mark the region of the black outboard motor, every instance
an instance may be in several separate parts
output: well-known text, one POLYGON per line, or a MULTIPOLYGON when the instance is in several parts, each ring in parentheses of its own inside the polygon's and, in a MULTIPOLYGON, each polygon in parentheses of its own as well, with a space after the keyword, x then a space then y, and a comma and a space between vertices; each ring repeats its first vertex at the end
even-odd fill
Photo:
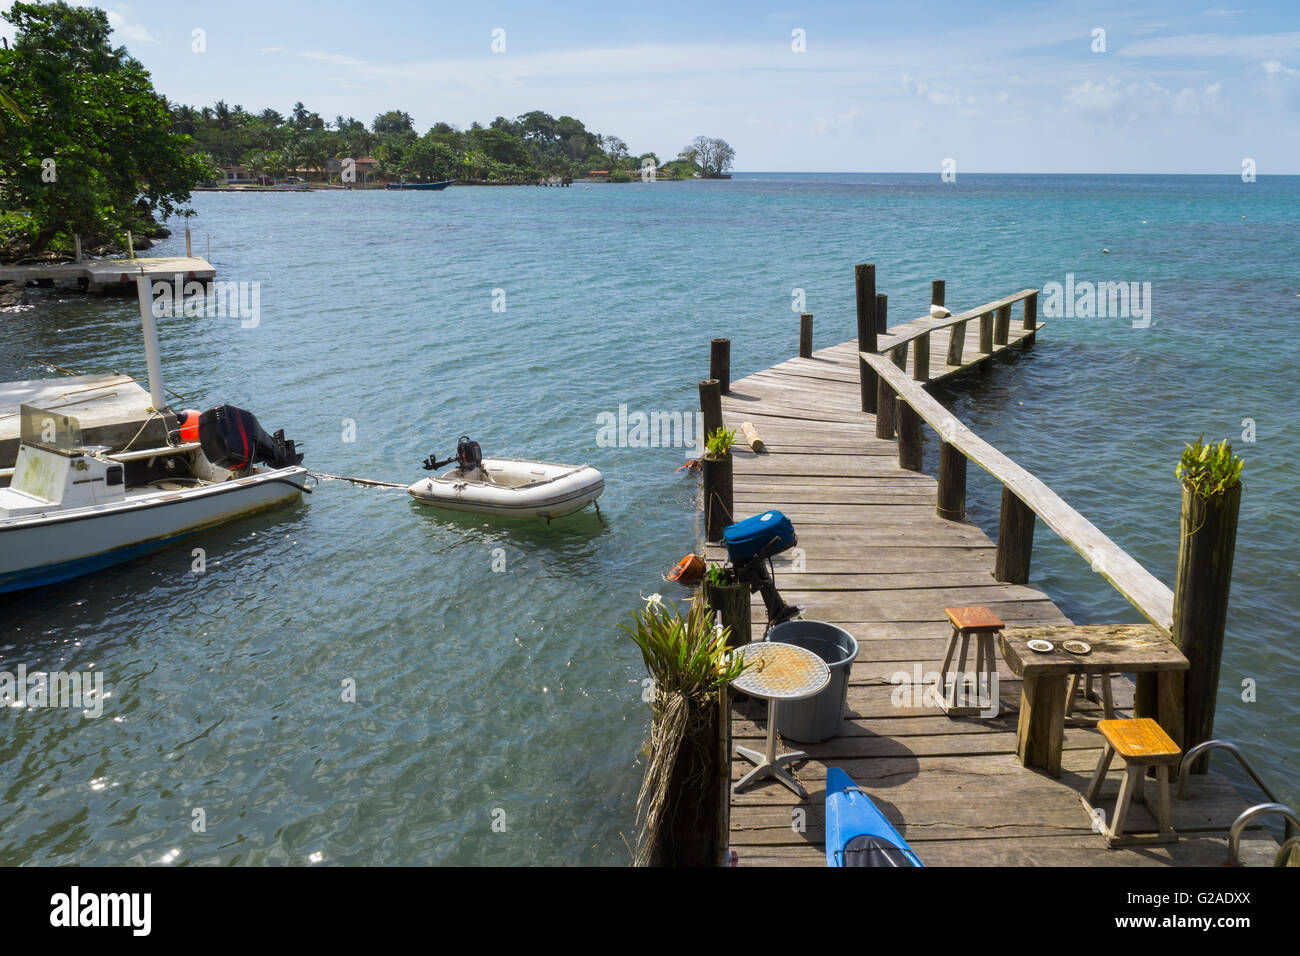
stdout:
POLYGON ((199 440, 204 456, 216 466, 235 471, 259 462, 278 469, 302 464, 303 455, 295 450, 295 442, 286 439, 282 429, 270 436, 261 428, 255 416, 247 411, 228 404, 215 407, 201 413, 187 411, 181 431, 182 440, 199 440))
POLYGON ((771 572, 771 558, 797 545, 797 538, 791 520, 780 511, 768 511, 742 520, 725 528, 723 532, 723 540, 738 580, 748 584, 751 592, 761 592, 768 615, 768 628, 798 616, 804 608, 786 604, 777 591, 771 572))
POLYGON ((474 441, 467 435, 463 435, 458 439, 456 455, 440 461, 431 454, 423 461, 422 465, 425 470, 436 470, 455 461, 464 474, 482 467, 483 458, 481 448, 478 442, 474 441))

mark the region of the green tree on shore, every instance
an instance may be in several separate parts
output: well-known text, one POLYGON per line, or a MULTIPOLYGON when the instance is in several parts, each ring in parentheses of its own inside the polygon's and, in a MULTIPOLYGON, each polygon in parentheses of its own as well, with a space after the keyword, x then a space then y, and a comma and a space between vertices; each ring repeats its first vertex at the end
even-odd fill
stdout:
POLYGON ((192 149, 188 137, 173 131, 174 119, 165 100, 153 89, 148 72, 122 47, 112 47, 107 15, 100 9, 71 7, 66 3, 19 3, 2 15, 16 28, 12 49, 0 49, 0 83, 26 121, 8 123, 0 147, 0 213, 17 214, 23 224, 28 254, 42 253, 59 234, 81 233, 102 240, 115 238, 127 229, 137 229, 155 216, 166 216, 184 204, 193 186, 211 175, 206 160, 192 149))

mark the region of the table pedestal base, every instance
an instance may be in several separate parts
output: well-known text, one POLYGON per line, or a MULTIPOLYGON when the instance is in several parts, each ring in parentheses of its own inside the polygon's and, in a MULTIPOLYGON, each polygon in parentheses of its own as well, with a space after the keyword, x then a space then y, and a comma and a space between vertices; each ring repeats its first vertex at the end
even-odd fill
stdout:
POLYGON ((750 785, 768 777, 773 777, 786 785, 802 799, 808 798, 808 792, 784 769, 785 765, 807 758, 807 753, 796 751, 782 754, 769 762, 765 754, 745 747, 737 746, 737 753, 754 763, 755 767, 734 785, 735 792, 739 792, 750 785))

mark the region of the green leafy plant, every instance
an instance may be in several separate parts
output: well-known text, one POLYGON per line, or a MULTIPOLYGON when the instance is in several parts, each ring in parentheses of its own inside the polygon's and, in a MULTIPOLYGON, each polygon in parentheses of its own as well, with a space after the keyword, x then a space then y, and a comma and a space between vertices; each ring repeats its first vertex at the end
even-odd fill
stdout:
POLYGON ((722 564, 715 563, 709 566, 706 573, 706 579, 712 585, 718 587, 724 587, 733 585, 736 583, 733 569, 729 568, 722 564))
POLYGON ((722 458, 727 456, 736 439, 736 433, 735 429, 717 428, 706 439, 706 450, 709 456, 715 458, 722 458))
POLYGON ((1203 434, 1194 442, 1186 445, 1176 470, 1176 476, 1202 498, 1222 494, 1241 483, 1241 476, 1244 460, 1233 454, 1232 445, 1226 439, 1217 443, 1203 444, 1203 434))
POLYGON ((653 679, 652 715, 647 766, 637 801, 640 834, 633 862, 638 866, 670 864, 681 850, 682 820, 697 821, 685 827, 687 831, 699 831, 697 822, 709 818, 709 781, 717 778, 717 738, 720 713, 717 691, 745 671, 747 664, 727 648, 728 629, 714 627, 713 616, 702 601, 694 601, 684 618, 676 605, 653 594, 643 609, 635 612, 635 626, 620 625, 639 647, 647 670, 653 679))

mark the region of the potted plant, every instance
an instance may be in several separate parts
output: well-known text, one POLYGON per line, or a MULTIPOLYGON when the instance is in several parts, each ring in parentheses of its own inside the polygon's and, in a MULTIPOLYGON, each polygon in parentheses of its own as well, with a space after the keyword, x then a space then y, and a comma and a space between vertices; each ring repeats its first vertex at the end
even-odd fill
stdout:
POLYGON ((713 564, 708 568, 702 583, 703 602, 710 612, 718 614, 722 626, 729 631, 729 646, 736 646, 751 642, 750 588, 747 584, 737 580, 734 569, 722 564, 713 564))
POLYGON ((701 460, 701 464, 706 532, 706 541, 719 542, 722 538, 722 530, 733 521, 733 475, 731 449, 736 439, 736 430, 719 427, 707 436, 705 455, 701 460))
MULTIPOLYGON (((1177 741, 1185 750, 1213 737, 1213 725, 1242 487, 1241 475, 1244 461, 1235 455, 1228 440, 1206 445, 1202 437, 1185 447, 1176 470, 1182 493, 1179 548, 1174 594, 1172 639, 1191 663, 1185 676, 1183 740, 1177 741)), ((1194 763, 1193 772, 1205 772, 1206 760, 1194 763)))
POLYGON ((636 805, 640 831, 634 858, 636 866, 715 866, 725 846, 724 809, 729 796, 729 764, 723 723, 727 711, 726 687, 745 670, 745 663, 727 648, 728 631, 717 627, 702 602, 693 602, 684 618, 676 605, 653 595, 635 615, 634 626, 620 625, 636 643, 653 683, 650 696, 651 720, 648 762, 636 805))

